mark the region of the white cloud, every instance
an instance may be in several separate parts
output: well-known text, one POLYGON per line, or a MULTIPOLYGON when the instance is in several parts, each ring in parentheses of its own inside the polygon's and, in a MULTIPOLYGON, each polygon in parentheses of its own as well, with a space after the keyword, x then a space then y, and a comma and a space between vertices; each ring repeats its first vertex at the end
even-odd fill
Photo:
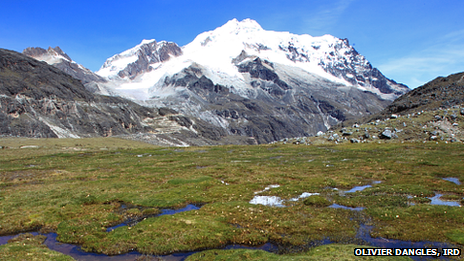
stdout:
POLYGON ((413 51, 408 55, 403 57, 393 58, 377 66, 382 73, 395 80, 406 84, 411 88, 417 87, 439 76, 446 76, 455 73, 464 71, 464 30, 460 30, 438 37, 425 48, 413 51))

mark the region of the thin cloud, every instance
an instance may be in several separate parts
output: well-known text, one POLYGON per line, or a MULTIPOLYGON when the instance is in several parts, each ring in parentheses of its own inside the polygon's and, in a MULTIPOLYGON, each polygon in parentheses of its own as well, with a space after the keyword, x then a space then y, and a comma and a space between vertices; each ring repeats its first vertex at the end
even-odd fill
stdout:
POLYGON ((336 24, 339 18, 345 11, 354 0, 340 0, 337 2, 329 6, 325 5, 323 7, 311 14, 309 14, 309 18, 305 20, 305 28, 311 32, 324 33, 328 30, 324 30, 336 24))
POLYGON ((425 49, 417 50, 406 56, 388 60, 388 61, 377 66, 385 74, 394 79, 407 85, 412 88, 417 87, 439 76, 446 76, 453 73, 464 71, 464 30, 449 33, 443 36, 438 38, 425 49))

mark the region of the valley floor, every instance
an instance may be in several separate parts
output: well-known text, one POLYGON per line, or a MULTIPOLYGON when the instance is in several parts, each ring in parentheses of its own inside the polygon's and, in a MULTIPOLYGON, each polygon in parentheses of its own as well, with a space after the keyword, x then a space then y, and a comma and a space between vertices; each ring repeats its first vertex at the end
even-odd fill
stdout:
MULTIPOLYGON (((291 258, 295 260, 331 260, 336 256, 346 260, 354 260, 353 249, 380 239, 392 242, 396 240, 441 242, 464 250, 464 214, 462 210, 464 189, 464 146, 460 143, 428 143, 416 142, 402 143, 326 144, 306 146, 287 144, 169 148, 113 138, 89 139, 0 139, 0 235, 13 235, 23 232, 56 233, 58 242, 80 245, 84 251, 109 255, 118 255, 138 250, 139 254, 164 255, 180 252, 203 251, 189 256, 187 260, 244 260, 278 260, 291 258), (232 244, 259 246, 267 242, 276 247, 274 253, 248 249, 216 250, 232 244), (181 209, 189 204, 198 206, 187 211, 168 215, 159 215, 166 209, 181 209), (328 240, 333 244, 313 247, 328 240)), ((30 255, 38 255, 40 260, 69 260, 73 258, 50 250, 44 245, 42 236, 23 235, 0 247, 0 256, 8 256, 10 260, 21 260, 30 255)))

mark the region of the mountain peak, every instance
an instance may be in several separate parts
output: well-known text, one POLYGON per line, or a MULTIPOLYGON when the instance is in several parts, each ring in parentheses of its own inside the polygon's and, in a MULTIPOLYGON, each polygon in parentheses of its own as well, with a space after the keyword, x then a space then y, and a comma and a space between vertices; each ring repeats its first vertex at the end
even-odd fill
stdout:
POLYGON ((72 63, 72 59, 64 52, 62 50, 58 45, 54 48, 50 47, 46 50, 42 48, 38 47, 29 47, 23 50, 23 54, 27 55, 34 58, 38 60, 45 61, 50 64, 60 63, 61 61, 65 60, 72 63))
POLYGON ((138 45, 142 45, 151 43, 155 42, 156 44, 156 40, 154 39, 143 39, 141 43, 138 45))
POLYGON ((66 59, 71 62, 73 60, 58 46, 54 47, 56 48, 49 47, 48 49, 48 53, 52 54, 56 56, 61 56, 65 58, 66 59))
POLYGON ((235 17, 234 19, 228 21, 227 23, 220 27, 215 30, 216 31, 223 31, 231 33, 238 33, 243 31, 247 32, 254 31, 262 31, 263 29, 256 21, 248 18, 241 20, 243 21, 238 21, 235 17))

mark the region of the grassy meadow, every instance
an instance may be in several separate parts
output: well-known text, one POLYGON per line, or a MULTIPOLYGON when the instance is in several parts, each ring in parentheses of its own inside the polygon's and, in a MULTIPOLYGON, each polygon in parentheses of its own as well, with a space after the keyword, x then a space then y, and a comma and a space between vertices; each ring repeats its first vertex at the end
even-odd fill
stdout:
MULTIPOLYGON (((283 256, 300 260, 331 260, 330 251, 323 251, 328 257, 314 257, 317 248, 310 249, 311 243, 328 238, 339 243, 320 247, 346 253, 346 260, 353 258, 353 244, 362 244, 355 238, 360 222, 375 226, 370 235, 389 239, 438 241, 464 245, 464 210, 460 207, 430 205, 428 198, 438 193, 443 194, 442 199, 463 201, 464 186, 442 179, 452 177, 464 182, 464 145, 455 143, 404 143, 328 144, 307 146, 287 144, 170 148, 114 138, 70 139, 0 139, 0 207, 0 236, 32 231, 57 232, 59 242, 78 244, 86 251, 113 255, 136 250, 145 254, 166 254, 176 252, 219 248, 230 243, 255 245, 271 242, 278 244, 284 256, 253 250, 225 250, 220 253, 231 258, 213 260, 241 260, 241 255, 249 255, 251 260, 280 260, 283 256), (297 197, 304 192, 321 194, 312 200, 284 201, 285 207, 274 207, 249 204, 255 193, 270 185, 281 185, 260 193, 261 196, 276 196, 286 200, 297 197), (181 208, 189 204, 200 204, 202 209, 154 218, 161 208, 181 208), (142 220, 134 226, 122 226, 108 233, 106 229, 128 219, 142 220), (333 203, 351 207, 365 207, 362 212, 326 207, 333 203), (342 192, 361 185, 372 185, 372 187, 353 193, 342 192), (301 254, 286 253, 285 249, 296 251, 301 254)), ((38 243, 12 247, 15 241, 0 247, 0 253, 27 253, 42 247, 38 243)), ((191 255, 190 260, 217 253, 210 250, 191 255)))

